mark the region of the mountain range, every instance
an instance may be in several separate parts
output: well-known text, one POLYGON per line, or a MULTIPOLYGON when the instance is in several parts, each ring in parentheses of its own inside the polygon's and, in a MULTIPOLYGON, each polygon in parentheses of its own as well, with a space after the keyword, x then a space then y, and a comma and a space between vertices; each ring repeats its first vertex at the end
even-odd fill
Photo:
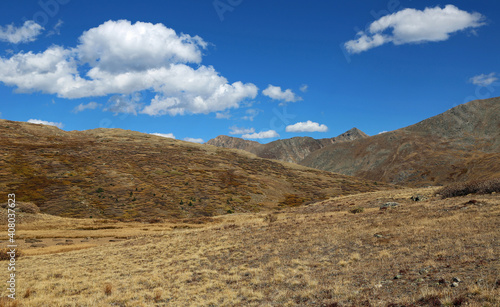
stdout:
POLYGON ((442 185, 460 181, 497 177, 500 175, 500 97, 472 101, 455 107, 443 113, 407 127, 373 136, 368 136, 355 128, 337 137, 329 139, 297 138, 276 141, 265 144, 224 136, 220 136, 207 142, 216 146, 238 148, 252 152, 261 157, 293 162, 306 166, 376 181, 412 186, 442 185))

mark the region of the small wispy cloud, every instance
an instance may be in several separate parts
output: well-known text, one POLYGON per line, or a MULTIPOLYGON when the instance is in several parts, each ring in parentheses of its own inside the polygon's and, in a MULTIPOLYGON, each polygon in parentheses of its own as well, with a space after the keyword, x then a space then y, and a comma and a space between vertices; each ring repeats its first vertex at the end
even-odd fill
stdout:
POLYGON ((300 91, 304 93, 308 91, 308 86, 307 84, 303 84, 299 89, 300 91))
POLYGON ((300 101, 303 99, 302 98, 296 95, 291 89, 287 89, 283 91, 279 86, 268 85, 266 89, 262 91, 262 94, 275 100, 279 100, 285 102, 295 102, 300 101))
POLYGON ((246 134, 242 135, 242 138, 251 139, 262 139, 279 137, 280 135, 274 130, 269 130, 267 131, 263 131, 258 133, 246 134))
POLYGON ((250 134, 255 132, 255 129, 253 128, 240 128, 236 126, 233 126, 228 129, 232 130, 229 132, 229 134, 234 135, 250 134))
POLYGON ((493 72, 489 74, 481 74, 473 77, 469 79, 469 82, 476 85, 482 86, 486 86, 490 85, 498 80, 500 80, 496 77, 496 73, 493 72))
POLYGON ((256 116, 260 113, 260 110, 258 109, 248 109, 245 111, 246 115, 241 118, 244 120, 246 120, 253 121, 256 116))
POLYGON ((229 111, 225 111, 227 112, 217 112, 216 115, 216 119, 230 119, 231 117, 231 113, 230 115, 229 111))
POLYGON ((62 129, 64 125, 62 123, 52 122, 36 119, 30 119, 26 122, 34 124, 48 125, 49 126, 54 126, 58 128, 62 129))
POLYGON ((54 26, 46 35, 46 37, 49 37, 55 35, 60 35, 60 29, 64 22, 60 19, 59 19, 57 23, 54 26))
POLYGON ((0 27, 0 41, 8 42, 13 44, 26 43, 31 42, 36 40, 36 37, 40 35, 44 29, 43 27, 36 23, 32 19, 24 22, 23 26, 19 27, 15 27, 13 23, 4 27, 0 27))
POLYGON ((295 124, 287 126, 286 128, 286 132, 326 132, 328 131, 328 127, 326 125, 317 123, 309 120, 305 122, 299 122, 295 124))
POLYGON ((173 133, 149 133, 152 135, 158 136, 166 138, 176 139, 173 133))
POLYGON ((75 107, 72 112, 75 113, 81 112, 85 110, 93 110, 101 106, 103 106, 102 105, 96 102, 90 102, 86 104, 84 104, 82 103, 75 107))
POLYGON ((195 138, 187 137, 183 139, 185 141, 195 143, 203 144, 204 142, 205 141, 201 138, 195 138))

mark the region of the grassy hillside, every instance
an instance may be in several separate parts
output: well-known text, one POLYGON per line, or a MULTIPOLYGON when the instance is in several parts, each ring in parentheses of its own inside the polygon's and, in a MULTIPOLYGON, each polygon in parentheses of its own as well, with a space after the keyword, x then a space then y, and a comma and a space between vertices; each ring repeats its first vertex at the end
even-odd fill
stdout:
MULTIPOLYGON (((338 197, 308 206, 286 209, 272 213, 248 213, 147 225, 139 223, 122 223, 115 220, 75 219, 25 214, 26 222, 18 225, 18 236, 26 241, 36 237, 44 243, 72 241, 67 245, 55 245, 44 247, 22 247, 25 254, 15 262, 21 274, 18 279, 18 306, 286 306, 471 306, 500 306, 499 226, 500 199, 498 195, 473 195, 443 199, 433 196, 436 188, 383 191, 338 197), (387 201, 398 202, 398 206, 380 209, 387 201), (418 202, 409 199, 416 195, 428 197, 418 202), (102 241, 110 237, 117 238, 119 242, 102 241)), ((7 280, 7 270, 1 270, 0 278, 7 280)), ((7 239, 4 227, 0 239, 7 239)), ((5 297, 7 289, 3 289, 0 294, 5 297)), ((0 217, 6 214, 0 209, 0 217)))
POLYGON ((258 158, 245 152, 185 142, 136 132, 117 129, 98 129, 87 131, 65 132, 54 127, 0 120, 0 190, 16 194, 18 200, 32 202, 39 206, 42 212, 69 217, 105 217, 126 219, 167 217, 182 218, 208 216, 238 212, 251 212, 299 205, 328 198, 336 195, 386 189, 387 185, 285 163, 258 158))

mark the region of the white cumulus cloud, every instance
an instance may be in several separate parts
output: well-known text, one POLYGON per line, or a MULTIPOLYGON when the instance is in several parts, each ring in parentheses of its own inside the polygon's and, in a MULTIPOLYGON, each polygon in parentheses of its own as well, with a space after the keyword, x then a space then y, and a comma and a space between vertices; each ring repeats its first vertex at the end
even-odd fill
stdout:
POLYGON ((240 135, 245 134, 250 134, 255 132, 255 129, 253 128, 240 128, 236 126, 229 127, 231 131, 229 132, 231 135, 235 135, 240 134, 240 135))
POLYGON ((64 125, 62 123, 52 122, 36 119, 30 119, 26 122, 34 124, 40 124, 45 125, 58 127, 58 128, 62 129, 64 125))
POLYGON ((490 85, 499 79, 496 77, 496 73, 493 72, 489 74, 481 74, 470 78, 469 82, 470 82, 473 84, 481 86, 486 86, 490 85))
POLYGON ((204 140, 201 138, 195 138, 187 137, 182 140, 194 143, 198 143, 200 144, 204 143, 204 140))
POLYGON ((93 110, 101 106, 102 105, 96 102, 90 102, 86 104, 81 103, 73 109, 73 112, 76 113, 81 112, 85 110, 93 110))
POLYGON ((175 139, 175 137, 173 133, 166 133, 168 134, 162 133, 149 133, 152 135, 158 136, 162 137, 175 139))
POLYGON ((271 98, 275 100, 280 100, 286 102, 294 102, 302 100, 302 98, 296 95, 291 89, 287 89, 284 91, 282 91, 281 87, 277 86, 269 85, 266 89, 262 91, 263 95, 264 95, 271 98))
POLYGON ((105 110, 117 113, 125 112, 134 114, 141 113, 155 116, 168 114, 175 115, 221 112, 233 108, 238 108, 243 100, 256 98, 259 89, 253 84, 239 81, 230 83, 211 66, 201 65, 202 52, 208 45, 201 37, 178 33, 162 24, 155 24, 120 20, 107 22, 82 34, 76 48, 64 48, 60 46, 53 46, 42 52, 20 52, 8 58, 0 57, 0 81, 7 85, 16 87, 17 92, 40 92, 54 94, 62 98, 79 98, 114 95, 105 110), (136 101, 125 101, 122 95, 131 95, 141 91, 152 91, 154 98, 148 103, 140 104, 136 101))
POLYGON ((291 125, 286 126, 286 132, 326 132, 328 131, 328 127, 326 125, 317 123, 309 120, 305 122, 299 122, 295 124, 291 125))
POLYGON ((272 130, 267 130, 269 131, 264 131, 257 133, 251 133, 242 135, 242 138, 251 139, 262 139, 279 137, 279 135, 276 131, 272 130))
POLYGON ((4 27, 0 27, 0 41, 8 42, 13 44, 24 43, 35 41, 37 36, 41 34, 44 29, 43 27, 36 23, 32 20, 24 21, 24 24, 20 27, 16 27, 12 24, 4 27))
POLYGON ((391 42, 396 45, 411 43, 434 42, 447 40, 450 34, 467 29, 472 29, 484 25, 484 16, 479 13, 475 12, 470 13, 459 9, 455 6, 450 4, 442 8, 438 6, 422 10, 410 9, 405 9, 389 15, 384 16, 370 24, 367 32, 362 31, 358 32, 356 39, 346 42, 345 47, 351 53, 359 53, 386 43, 391 42))

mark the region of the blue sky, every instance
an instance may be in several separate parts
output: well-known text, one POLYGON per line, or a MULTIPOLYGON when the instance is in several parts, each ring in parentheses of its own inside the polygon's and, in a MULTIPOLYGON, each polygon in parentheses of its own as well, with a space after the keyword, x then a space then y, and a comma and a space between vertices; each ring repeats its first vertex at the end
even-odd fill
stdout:
POLYGON ((466 101, 500 96, 500 39, 500 2, 487 0, 457 2, 394 0, 332 1, 196 0, 172 1, 93 1, 59 0, 21 1, 5 0, 0 3, 0 118, 56 125, 67 131, 100 128, 121 128, 199 142, 224 134, 265 142, 297 136, 333 137, 355 126, 371 135, 404 127, 438 114, 466 101))

